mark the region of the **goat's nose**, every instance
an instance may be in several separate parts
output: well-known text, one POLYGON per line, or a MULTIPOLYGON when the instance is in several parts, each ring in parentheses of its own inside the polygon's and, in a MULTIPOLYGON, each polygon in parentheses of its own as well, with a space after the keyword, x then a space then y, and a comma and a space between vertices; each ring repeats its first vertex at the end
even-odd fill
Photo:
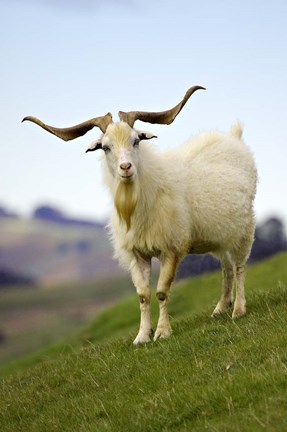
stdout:
POLYGON ((120 166, 121 169, 126 171, 130 169, 132 165, 132 164, 128 162, 126 163, 122 163, 120 166))

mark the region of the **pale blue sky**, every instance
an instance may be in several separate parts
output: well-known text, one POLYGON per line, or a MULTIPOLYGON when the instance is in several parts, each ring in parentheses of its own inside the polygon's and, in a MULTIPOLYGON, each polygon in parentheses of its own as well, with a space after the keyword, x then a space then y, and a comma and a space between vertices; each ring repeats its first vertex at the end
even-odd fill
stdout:
POLYGON ((20 124, 25 115, 34 115, 54 126, 69 126, 110 111, 116 120, 118 110, 147 110, 160 111, 171 107, 179 101, 189 86, 197 84, 207 87, 207 91, 197 91, 171 126, 137 125, 158 135, 155 145, 161 149, 176 147, 197 132, 210 129, 228 130, 238 118, 245 124, 244 138, 254 153, 260 178, 256 203, 256 211, 259 220, 273 214, 282 215, 287 221, 287 127, 287 1, 231 0, 173 1, 121 0, 52 0, 0 0, 0 47, 1 69, 0 92, 1 97, 0 202, 25 215, 35 206, 44 203, 58 206, 73 215, 91 218, 105 218, 109 213, 109 197, 102 185, 99 153, 84 154, 91 141, 99 136, 99 131, 95 129, 80 139, 66 143, 28 123, 20 124))

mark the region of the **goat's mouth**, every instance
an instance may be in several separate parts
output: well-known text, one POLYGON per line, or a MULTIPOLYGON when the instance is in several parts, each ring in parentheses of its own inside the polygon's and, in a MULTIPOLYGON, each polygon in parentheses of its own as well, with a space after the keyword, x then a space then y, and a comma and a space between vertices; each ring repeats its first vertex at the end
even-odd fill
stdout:
POLYGON ((124 179, 128 179, 133 177, 135 173, 133 169, 128 169, 126 170, 118 170, 118 174, 120 178, 124 179))
POLYGON ((126 182, 131 181, 134 176, 134 174, 132 173, 126 173, 124 174, 120 174, 120 177, 121 181, 126 182))

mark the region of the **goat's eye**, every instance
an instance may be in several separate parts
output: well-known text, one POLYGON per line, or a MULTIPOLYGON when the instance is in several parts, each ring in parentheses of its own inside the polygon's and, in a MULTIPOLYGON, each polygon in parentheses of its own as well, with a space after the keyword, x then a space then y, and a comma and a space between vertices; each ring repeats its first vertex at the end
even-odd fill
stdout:
POLYGON ((103 146, 102 149, 105 153, 109 152, 110 150, 111 149, 107 146, 103 146))
POLYGON ((138 138, 136 138, 133 143, 134 148, 135 147, 139 145, 140 139, 138 138))

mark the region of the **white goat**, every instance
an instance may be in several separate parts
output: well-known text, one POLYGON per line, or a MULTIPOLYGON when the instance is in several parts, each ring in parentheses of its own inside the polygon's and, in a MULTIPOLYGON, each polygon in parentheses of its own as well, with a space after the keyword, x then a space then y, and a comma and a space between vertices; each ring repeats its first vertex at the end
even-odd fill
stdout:
POLYGON ((221 297, 213 312, 212 316, 226 312, 232 304, 232 288, 235 281, 236 293, 232 317, 235 318, 245 314, 244 278, 246 262, 249 256, 254 236, 254 223, 253 202, 256 190, 257 174, 252 154, 242 140, 242 127, 237 123, 228 134, 217 132, 202 133, 176 150, 160 153, 151 146, 140 141, 154 138, 152 134, 138 131, 132 127, 137 119, 151 123, 169 124, 173 121, 193 92, 203 87, 195 86, 190 88, 181 102, 172 109, 160 113, 132 112, 127 113, 119 112, 120 122, 114 124, 110 113, 103 117, 93 119, 71 128, 61 129, 49 126, 34 117, 26 117, 46 130, 65 140, 74 139, 96 126, 102 130, 103 134, 100 140, 93 142, 87 151, 91 151, 101 148, 105 153, 103 172, 105 181, 111 192, 114 202, 114 209, 110 225, 115 254, 121 264, 130 269, 132 279, 139 297, 141 315, 139 332, 133 344, 149 343, 152 333, 150 311, 150 281, 152 257, 157 257, 161 264, 156 294, 159 302, 159 317, 154 339, 169 337, 171 333, 167 304, 169 293, 179 262, 189 253, 211 253, 221 260, 223 275, 223 284, 221 297))

